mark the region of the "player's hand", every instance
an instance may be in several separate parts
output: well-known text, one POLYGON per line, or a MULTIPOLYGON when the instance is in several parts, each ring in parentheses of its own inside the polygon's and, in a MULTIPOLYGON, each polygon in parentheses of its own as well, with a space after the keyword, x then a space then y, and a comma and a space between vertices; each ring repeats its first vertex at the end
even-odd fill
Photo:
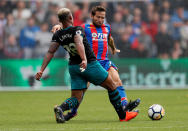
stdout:
POLYGON ((115 48, 116 49, 112 50, 112 53, 113 55, 117 53, 120 53, 120 50, 115 48))
POLYGON ((58 25, 53 26, 51 32, 54 33, 62 28, 61 25, 57 24, 58 25))
MULTIPOLYGON (((82 62, 80 64, 80 69, 83 70, 85 70, 87 67, 87 60, 82 60, 82 62)), ((83 72, 84 71, 82 71, 82 72, 83 72)))
POLYGON ((35 74, 35 79, 39 81, 40 81, 40 79, 42 76, 43 72, 41 71, 39 72, 37 72, 36 76, 35 74))

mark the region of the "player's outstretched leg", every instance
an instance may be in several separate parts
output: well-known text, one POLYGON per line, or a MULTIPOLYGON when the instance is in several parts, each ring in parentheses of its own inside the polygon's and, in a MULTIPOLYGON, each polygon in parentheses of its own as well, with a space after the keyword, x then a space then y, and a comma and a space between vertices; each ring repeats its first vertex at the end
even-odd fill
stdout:
POLYGON ((128 113, 123 110, 123 107, 121 103, 121 98, 117 89, 116 90, 116 86, 112 79, 110 75, 106 78, 106 80, 100 85, 103 87, 107 89, 108 91, 108 93, 109 99, 114 108, 118 115, 120 120, 128 121, 134 118, 138 115, 138 112, 132 112, 128 113))

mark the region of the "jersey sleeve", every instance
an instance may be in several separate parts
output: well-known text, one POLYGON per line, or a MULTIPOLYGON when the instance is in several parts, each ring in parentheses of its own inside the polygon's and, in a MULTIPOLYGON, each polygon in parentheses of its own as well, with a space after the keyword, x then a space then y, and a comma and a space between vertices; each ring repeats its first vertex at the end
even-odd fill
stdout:
POLYGON ((79 27, 76 27, 73 33, 73 36, 77 35, 81 35, 83 38, 84 34, 84 31, 82 27, 78 26, 79 27))
POLYGON ((60 43, 60 42, 57 32, 54 34, 53 34, 51 42, 55 42, 60 43))

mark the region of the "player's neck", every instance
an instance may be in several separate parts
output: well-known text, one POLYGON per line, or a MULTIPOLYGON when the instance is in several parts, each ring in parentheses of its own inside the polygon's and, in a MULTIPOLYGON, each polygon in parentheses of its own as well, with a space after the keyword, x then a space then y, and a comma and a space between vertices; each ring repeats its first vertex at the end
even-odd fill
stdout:
POLYGON ((63 29, 64 29, 68 27, 73 26, 71 23, 66 23, 64 24, 63 25, 63 29))

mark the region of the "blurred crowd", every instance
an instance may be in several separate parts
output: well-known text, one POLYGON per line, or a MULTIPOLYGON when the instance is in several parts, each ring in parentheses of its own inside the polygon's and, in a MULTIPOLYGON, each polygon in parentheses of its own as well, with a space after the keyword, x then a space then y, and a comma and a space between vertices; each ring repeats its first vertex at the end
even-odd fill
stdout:
MULTIPOLYGON (((112 35, 114 38, 117 48, 122 52, 114 56, 110 55, 110 57, 123 58, 171 58, 175 59, 179 58, 188 57, 188 0, 139 0, 141 1, 133 0, 116 2, 89 2, 87 1, 75 2, 59 0, 55 1, 39 1, 35 0, 31 1, 19 1, 11 0, 13 1, 1 0, 0 3, 0 59, 18 58, 17 59, 43 58, 49 47, 52 35, 51 30, 53 26, 59 23, 56 14, 57 10, 62 7, 67 7, 73 12, 75 25, 80 25, 91 22, 90 13, 91 8, 96 5, 101 5, 107 8, 107 12, 105 22, 111 25, 112 31, 112 35)), ((62 58, 67 57, 67 55, 63 48, 60 48, 54 57, 62 58)))

